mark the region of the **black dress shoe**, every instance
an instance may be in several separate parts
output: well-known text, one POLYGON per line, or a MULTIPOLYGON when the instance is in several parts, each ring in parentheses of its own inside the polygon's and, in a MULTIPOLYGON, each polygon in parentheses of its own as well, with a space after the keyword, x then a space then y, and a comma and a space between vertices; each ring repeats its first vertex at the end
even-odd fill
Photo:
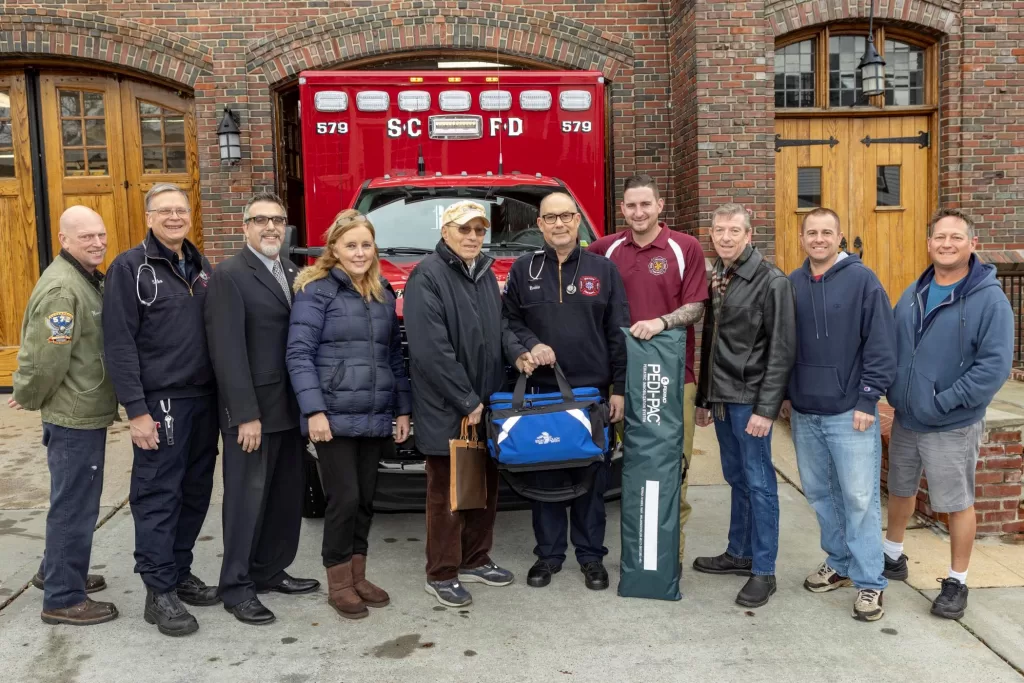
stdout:
POLYGON ((216 586, 212 587, 207 586, 202 580, 190 573, 185 580, 178 584, 176 591, 178 598, 185 603, 194 606, 210 606, 216 604, 221 601, 216 586))
POLYGON ((588 589, 595 590, 603 590, 608 588, 609 584, 609 579, 607 571, 600 561, 592 561, 580 567, 585 576, 585 584, 588 589))
POLYGON ((762 576, 756 575, 751 577, 737 595, 736 603, 742 606, 752 608, 760 607, 766 604, 769 600, 770 596, 776 592, 776 580, 774 576, 762 576))
POLYGON ((550 583, 552 575, 561 571, 561 565, 553 565, 544 560, 537 560, 528 572, 527 583, 533 587, 542 587, 546 586, 550 583))
POLYGON ((235 616, 235 618, 244 623, 254 625, 261 625, 268 624, 274 621, 276 617, 271 611, 262 604, 258 598, 252 598, 232 607, 224 606, 226 610, 235 616))
POLYGON ((308 593, 316 591, 320 586, 319 581, 314 579, 306 579, 291 577, 285 573, 285 578, 275 586, 258 589, 257 593, 276 592, 291 595, 308 593))
POLYGON ((748 558, 744 559, 737 558, 726 552, 718 556, 712 557, 697 557, 693 563, 693 568, 698 571, 705 573, 722 575, 727 574, 731 574, 743 576, 752 576, 752 560, 748 558))
POLYGON ((162 634, 175 637, 187 635, 196 632, 199 628, 198 622, 183 606, 175 590, 164 593, 156 593, 147 588, 147 595, 144 613, 144 619, 148 623, 157 625, 158 629, 162 634))

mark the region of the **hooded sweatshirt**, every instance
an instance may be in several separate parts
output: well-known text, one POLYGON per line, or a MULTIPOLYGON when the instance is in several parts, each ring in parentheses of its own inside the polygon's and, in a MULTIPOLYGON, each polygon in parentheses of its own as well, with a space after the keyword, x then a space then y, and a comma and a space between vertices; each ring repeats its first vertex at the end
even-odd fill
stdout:
POLYGON ((947 431, 971 425, 983 418, 988 405, 1010 375, 1014 340, 1012 309, 995 275, 995 267, 981 262, 972 254, 967 276, 948 297, 927 315, 923 315, 930 285, 934 278, 934 267, 930 266, 919 279, 905 291, 895 307, 897 334, 897 376, 888 393, 888 398, 902 427, 917 432, 947 431))
POLYGON ((788 395, 794 409, 802 413, 837 415, 854 409, 872 415, 879 399, 889 387, 895 375, 895 331, 892 310, 884 289, 876 276, 857 256, 841 253, 836 263, 818 279, 813 276, 808 260, 789 276, 794 288, 796 301, 797 347, 796 362, 790 376, 788 395))

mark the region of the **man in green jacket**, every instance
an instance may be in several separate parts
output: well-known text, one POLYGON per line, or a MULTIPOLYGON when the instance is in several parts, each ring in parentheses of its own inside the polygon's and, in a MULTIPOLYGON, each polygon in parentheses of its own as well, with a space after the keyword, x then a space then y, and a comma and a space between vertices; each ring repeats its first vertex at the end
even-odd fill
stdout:
POLYGON ((107 427, 118 417, 117 400, 105 369, 101 320, 103 275, 97 268, 104 262, 108 238, 102 217, 85 206, 73 206, 61 215, 59 237, 62 250, 43 273, 33 290, 24 316, 12 398, 7 402, 15 409, 40 410, 51 481, 50 507, 47 518, 45 555, 33 583, 44 588, 42 620, 49 624, 94 625, 115 619, 119 614, 114 604, 93 601, 85 595, 107 587, 102 576, 88 576, 93 532, 97 521, 103 480, 107 427))

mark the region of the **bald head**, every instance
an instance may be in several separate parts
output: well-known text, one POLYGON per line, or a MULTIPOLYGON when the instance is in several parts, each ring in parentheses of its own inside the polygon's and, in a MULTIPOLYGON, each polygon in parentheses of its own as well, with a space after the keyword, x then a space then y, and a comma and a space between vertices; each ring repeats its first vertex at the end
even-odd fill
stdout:
POLYGON ((62 249, 68 253, 88 271, 93 272, 104 260, 107 247, 107 235, 103 218, 91 208, 85 206, 78 205, 68 208, 59 218, 59 239, 62 249))
POLYGON ((561 213, 566 210, 573 212, 579 211, 577 205, 571 196, 563 192, 552 192, 544 197, 539 205, 541 216, 547 212, 561 213))
POLYGON ((581 218, 576 202, 567 194, 563 192, 554 192, 544 197, 541 201, 537 223, 544 237, 546 244, 554 249, 562 262, 574 250, 577 244, 577 236, 581 218))

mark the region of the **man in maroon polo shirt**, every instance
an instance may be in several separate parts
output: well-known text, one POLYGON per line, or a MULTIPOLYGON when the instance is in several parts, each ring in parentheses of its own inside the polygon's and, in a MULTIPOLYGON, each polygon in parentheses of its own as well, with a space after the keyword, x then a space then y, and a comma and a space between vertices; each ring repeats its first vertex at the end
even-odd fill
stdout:
MULTIPOLYGON (((625 184, 621 210, 629 226, 628 230, 603 237, 589 246, 589 251, 606 256, 616 264, 624 281, 631 317, 631 333, 638 339, 646 340, 666 330, 681 327, 686 327, 684 413, 684 454, 687 465, 691 463, 695 412, 696 380, 694 372, 695 342, 693 325, 701 320, 708 295, 708 288, 704 255, 698 239, 672 230, 658 219, 664 206, 655 181, 647 174, 630 177, 625 184)), ((685 545, 684 526, 692 510, 686 499, 688 475, 682 481, 680 500, 680 540, 679 557, 682 562, 685 545)))

